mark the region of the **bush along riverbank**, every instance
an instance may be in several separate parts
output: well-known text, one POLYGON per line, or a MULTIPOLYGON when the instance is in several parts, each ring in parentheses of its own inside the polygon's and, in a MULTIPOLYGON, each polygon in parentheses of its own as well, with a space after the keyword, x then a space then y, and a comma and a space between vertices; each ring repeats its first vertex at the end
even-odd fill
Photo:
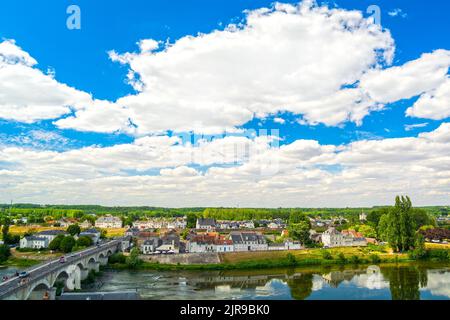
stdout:
POLYGON ((117 258, 110 262, 109 267, 114 269, 123 270, 236 270, 241 269, 245 270, 258 269, 281 268, 287 268, 307 266, 328 265, 360 265, 390 263, 398 263, 419 261, 429 261, 450 262, 449 250, 427 250, 427 253, 421 256, 420 259, 408 254, 391 254, 387 258, 385 254, 382 258, 378 254, 362 255, 346 255, 342 252, 334 254, 327 250, 316 249, 321 251, 321 257, 309 258, 311 257, 298 257, 291 253, 288 253, 275 259, 267 259, 240 261, 232 263, 227 262, 216 264, 166 264, 146 262, 140 260, 127 263, 126 258, 117 258))

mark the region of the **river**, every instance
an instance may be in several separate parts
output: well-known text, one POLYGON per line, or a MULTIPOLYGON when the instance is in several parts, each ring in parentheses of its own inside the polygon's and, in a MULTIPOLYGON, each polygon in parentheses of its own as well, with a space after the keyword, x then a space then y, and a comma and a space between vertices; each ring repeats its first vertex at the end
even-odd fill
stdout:
POLYGON ((432 300, 443 299, 450 300, 450 265, 441 265, 419 264, 421 265, 348 267, 304 268, 279 270, 233 271, 121 271, 109 270, 105 271, 99 276, 94 284, 83 291, 114 291, 137 290, 143 299, 283 299, 315 299, 364 300, 375 299, 390 300, 421 299, 432 300))
MULTIPOLYGON (((130 271, 104 270, 101 275, 97 277, 94 283, 83 287, 83 292, 91 292, 100 291, 107 292, 137 290, 143 299, 232 299, 236 300, 245 299, 275 299, 280 300, 299 299, 366 300, 376 299, 387 300, 393 299, 398 300, 414 299, 435 300, 450 300, 450 266, 440 264, 416 264, 410 265, 357 266, 307 267, 292 269, 272 269, 247 271, 130 271)), ((12 268, 0 269, 0 276, 13 272, 12 268)))

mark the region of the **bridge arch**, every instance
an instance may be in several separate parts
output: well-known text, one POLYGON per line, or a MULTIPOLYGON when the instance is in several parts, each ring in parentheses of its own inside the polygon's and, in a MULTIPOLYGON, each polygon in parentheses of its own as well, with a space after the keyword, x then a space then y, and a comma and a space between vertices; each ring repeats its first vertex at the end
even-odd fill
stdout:
POLYGON ((42 300, 42 294, 41 299, 35 299, 34 295, 36 292, 47 291, 51 289, 52 287, 49 282, 45 279, 43 279, 33 284, 29 289, 26 295, 24 300, 42 300))
POLYGON ((55 275, 54 280, 52 284, 52 287, 57 285, 60 282, 64 283, 64 288, 67 288, 67 282, 70 277, 70 276, 66 269, 62 269, 64 270, 61 270, 55 275))
POLYGON ((79 261, 76 266, 81 270, 83 270, 87 268, 88 267, 84 265, 82 261, 79 261))

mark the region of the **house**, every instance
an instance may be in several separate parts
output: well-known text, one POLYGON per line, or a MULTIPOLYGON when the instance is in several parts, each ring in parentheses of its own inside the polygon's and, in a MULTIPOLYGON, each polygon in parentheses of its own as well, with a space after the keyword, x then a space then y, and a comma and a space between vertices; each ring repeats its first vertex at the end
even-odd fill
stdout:
POLYGON ((272 229, 277 229, 281 227, 277 224, 278 223, 273 222, 270 222, 267 226, 267 228, 272 229))
POLYGON ((141 246, 141 252, 145 255, 152 254, 156 252, 156 249, 162 245, 162 240, 158 237, 152 237, 149 239, 144 241, 141 246))
POLYGON ((166 253, 170 251, 175 253, 179 253, 181 251, 180 248, 180 239, 178 234, 174 233, 169 233, 161 237, 162 244, 158 247, 156 248, 156 252, 162 253, 166 253))
POLYGON ((48 241, 48 243, 52 242, 57 236, 62 235, 67 235, 69 234, 65 231, 61 230, 44 230, 46 231, 42 231, 34 235, 37 237, 42 238, 46 238, 48 241))
POLYGON ((229 238, 233 243, 234 251, 259 251, 268 250, 267 241, 261 233, 248 231, 234 231, 230 233, 229 238))
POLYGON ((342 233, 346 239, 349 243, 348 246, 367 246, 367 241, 363 234, 354 230, 343 230, 342 233))
POLYGON ((167 218, 161 218, 163 217, 152 218, 145 220, 141 220, 133 222, 133 226, 141 230, 150 229, 185 229, 187 225, 187 217, 167 218))
POLYGON ((367 214, 363 212, 362 211, 360 215, 359 213, 359 219, 362 223, 363 222, 367 221, 367 214))
POLYGON ((366 246, 367 244, 366 239, 362 235, 362 234, 353 230, 345 230, 341 233, 333 227, 329 227, 322 235, 322 242, 325 247, 331 247, 354 246, 366 246))
POLYGON ((135 227, 130 227, 132 228, 128 228, 125 232, 125 236, 137 237, 138 236, 140 232, 139 228, 135 227))
POLYGON ((120 250, 123 252, 129 251, 129 250, 132 246, 132 240, 131 236, 126 236, 121 240, 120 245, 120 250))
POLYGON ((80 226, 80 228, 84 229, 88 229, 92 227, 92 223, 88 220, 83 220, 85 221, 81 222, 79 226, 80 226))
POLYGON ((122 224, 122 220, 118 217, 116 217, 111 215, 107 215, 97 219, 95 223, 95 227, 100 228, 122 228, 123 222, 122 224))
POLYGON ((215 219, 207 218, 198 218, 196 222, 196 229, 208 230, 212 230, 216 228, 216 223, 215 219))
POLYGON ((208 233, 202 234, 192 235, 189 240, 188 245, 188 251, 191 253, 219 252, 230 252, 234 251, 233 243, 230 239, 226 239, 222 236, 216 233, 208 233))
POLYGON ((269 251, 282 250, 298 250, 302 249, 301 243, 297 241, 294 241, 289 239, 284 242, 280 243, 272 243, 268 244, 268 249, 269 251))
POLYGON ((44 237, 30 236, 25 236, 27 237, 23 237, 20 241, 20 248, 26 248, 37 249, 48 248, 49 243, 48 239, 44 237))
POLYGON ((343 246, 344 241, 343 239, 343 235, 333 227, 331 227, 324 232, 323 231, 321 238, 322 242, 325 247, 336 247, 343 246))
POLYGON ((245 221, 241 222, 240 226, 241 228, 254 229, 255 227, 254 222, 252 221, 245 221))
POLYGON ((79 234, 79 237, 84 236, 90 237, 92 240, 93 244, 97 244, 98 243, 100 239, 101 233, 100 231, 94 228, 92 228, 84 231, 79 234))
POLYGON ((206 234, 197 234, 199 235, 194 235, 190 237, 187 248, 189 253, 196 253, 215 252, 215 246, 214 242, 216 239, 216 235, 206 234))
POLYGON ((298 241, 294 241, 290 239, 289 239, 284 242, 285 250, 298 250, 302 249, 302 246, 300 242, 298 241))
POLYGON ((221 220, 223 221, 217 221, 216 223, 216 227, 219 229, 239 229, 240 227, 239 223, 235 221, 221 220))
POLYGON ((285 250, 285 248, 284 243, 271 243, 269 244, 268 245, 268 250, 271 251, 285 250))
POLYGON ((315 231, 316 230, 311 229, 309 232, 310 236, 309 237, 313 242, 317 243, 321 243, 322 241, 322 234, 315 231))

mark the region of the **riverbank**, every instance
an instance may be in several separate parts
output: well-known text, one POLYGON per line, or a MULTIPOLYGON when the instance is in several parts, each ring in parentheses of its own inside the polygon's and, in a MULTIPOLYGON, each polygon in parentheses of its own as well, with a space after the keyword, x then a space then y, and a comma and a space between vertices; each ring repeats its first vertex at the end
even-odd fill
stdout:
MULTIPOLYGON (((392 253, 384 247, 368 247, 343 248, 321 249, 318 248, 312 249, 285 251, 236 252, 219 254, 219 258, 220 262, 214 263, 165 263, 149 261, 143 261, 133 268, 141 270, 240 270, 299 267, 306 266, 349 265, 414 262, 418 260, 412 259, 407 253, 392 253)), ((442 255, 430 255, 427 261, 450 261, 448 259, 450 250, 445 249, 446 257, 442 258, 442 255)), ((122 270, 131 269, 126 263, 116 263, 110 265, 111 268, 122 270)), ((429 251, 436 252, 434 249, 429 251)))

